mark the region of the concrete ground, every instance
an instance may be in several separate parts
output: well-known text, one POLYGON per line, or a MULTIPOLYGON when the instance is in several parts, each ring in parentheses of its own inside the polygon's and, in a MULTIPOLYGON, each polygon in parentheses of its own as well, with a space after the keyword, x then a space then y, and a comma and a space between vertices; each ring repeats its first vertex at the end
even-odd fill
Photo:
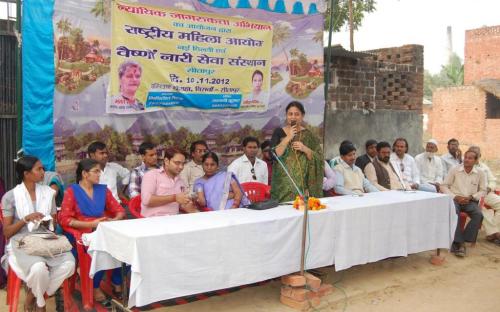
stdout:
MULTIPOLYGON (((445 251, 441 251, 446 260, 442 266, 434 266, 429 263, 430 256, 435 253, 430 251, 399 258, 389 259, 355 267, 336 273, 332 267, 320 269, 326 274, 325 281, 337 285, 334 293, 324 297, 322 304, 314 311, 384 312, 395 312, 406 311, 419 312, 448 311, 459 312, 463 311, 488 312, 500 311, 500 248, 485 241, 482 232, 478 244, 468 248, 468 256, 461 260, 445 251)), ((274 281, 262 286, 247 288, 233 293, 183 305, 158 309, 153 311, 188 312, 212 311, 223 312, 228 311, 255 312, 294 311, 279 303, 280 281, 274 281)), ((5 293, 3 289, 0 293, 0 311, 7 311, 5 304, 5 293)), ((54 301, 50 298, 47 311, 54 311, 54 301)))

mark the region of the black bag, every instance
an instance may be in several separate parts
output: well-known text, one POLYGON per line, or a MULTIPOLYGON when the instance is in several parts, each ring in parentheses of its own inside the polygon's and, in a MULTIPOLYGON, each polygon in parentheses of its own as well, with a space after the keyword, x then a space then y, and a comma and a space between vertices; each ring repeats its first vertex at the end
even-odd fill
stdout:
POLYGON ((271 199, 264 201, 250 204, 244 207, 246 208, 254 210, 264 210, 273 208, 278 206, 279 204, 278 200, 271 199))

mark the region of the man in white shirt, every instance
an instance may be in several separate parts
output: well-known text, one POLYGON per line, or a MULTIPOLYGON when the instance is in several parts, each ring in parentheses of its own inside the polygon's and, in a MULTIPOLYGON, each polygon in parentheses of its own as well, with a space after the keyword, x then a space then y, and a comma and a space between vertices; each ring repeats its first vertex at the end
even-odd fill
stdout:
POLYGON ((208 150, 208 146, 206 142, 202 140, 197 140, 199 141, 192 142, 190 146, 190 154, 191 160, 185 164, 183 169, 180 174, 180 178, 184 181, 190 193, 194 192, 193 188, 195 180, 203 176, 204 174, 202 163, 202 157, 208 150))
POLYGON ((420 173, 420 180, 422 184, 427 184, 431 187, 433 192, 439 192, 440 185, 443 181, 443 165, 442 161, 439 156, 436 155, 437 149, 437 141, 433 139, 429 139, 427 143, 425 152, 417 155, 415 158, 416 165, 420 173))
POLYGON ((339 147, 341 159, 340 163, 335 166, 336 178, 335 193, 342 195, 361 195, 368 192, 378 192, 378 189, 369 182, 365 177, 361 169, 354 164, 356 159, 356 147, 352 144, 347 144, 339 147))
POLYGON ((111 192, 116 200, 119 202, 121 202, 118 194, 123 195, 129 183, 130 177, 130 173, 128 169, 122 166, 117 163, 112 162, 108 162, 109 157, 109 153, 105 144, 98 141, 96 141, 91 143, 88 147, 87 151, 90 158, 96 160, 100 164, 102 172, 99 182, 101 184, 105 184, 111 192), (118 191, 118 183, 122 186, 122 190, 118 191))
POLYGON ((460 149, 459 148, 459 140, 453 138, 449 140, 447 145, 448 153, 441 156, 441 158, 443 162, 443 179, 447 177, 446 176, 450 170, 452 168, 457 165, 463 164, 462 163, 462 153, 460 149))
POLYGON ((234 160, 228 167, 228 171, 233 172, 236 176, 240 183, 251 182, 259 182, 268 185, 268 170, 266 162, 256 157, 259 150, 259 142, 257 138, 253 137, 245 137, 242 143, 243 147, 244 155, 234 160))
POLYGON ((482 225, 486 233, 486 237, 488 241, 500 246, 500 196, 495 193, 496 187, 496 178, 488 166, 479 160, 481 156, 480 149, 478 146, 471 146, 468 151, 475 151, 478 155, 478 160, 475 166, 476 169, 483 171, 487 179, 486 186, 486 192, 487 194, 484 198, 484 204, 488 206, 491 209, 482 209, 483 217, 484 217, 482 225))
POLYGON ((429 192, 436 192, 436 188, 432 185, 425 183, 421 183, 420 173, 415 160, 412 156, 407 153, 409 148, 407 140, 403 138, 397 138, 393 144, 393 154, 391 154, 391 162, 393 163, 396 170, 399 171, 399 176, 401 176, 406 186, 412 189, 417 190, 429 192))

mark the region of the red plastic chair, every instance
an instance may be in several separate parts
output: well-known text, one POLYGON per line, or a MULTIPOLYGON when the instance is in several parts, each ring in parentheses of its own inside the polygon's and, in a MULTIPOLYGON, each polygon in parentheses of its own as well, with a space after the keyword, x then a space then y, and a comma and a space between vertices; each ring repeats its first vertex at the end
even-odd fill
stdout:
MULTIPOLYGON (((18 277, 14 271, 8 268, 7 283, 7 290, 6 303, 9 307, 9 312, 13 312, 17 311, 20 291, 22 280, 18 277)), ((73 280, 73 276, 66 279, 63 283, 63 289, 64 311, 71 311, 73 308, 73 299, 72 297, 73 287, 71 287, 71 281, 73 280)), ((3 223, 2 206, 0 202, 0 223, 3 223)))
POLYGON ((127 198, 121 195, 119 195, 119 198, 122 205, 124 205, 129 206, 130 200, 127 198))
MULTIPOLYGON (((9 307, 9 312, 13 312, 17 311, 20 291, 22 280, 18 277, 14 271, 9 268, 8 270, 7 287, 7 304, 9 307)), ((64 307, 64 311, 70 311, 77 310, 74 304, 72 296, 72 289, 71 284, 72 276, 63 282, 63 293, 64 307)))
POLYGON ((267 185, 259 182, 244 182, 246 183, 241 183, 241 185, 245 193, 249 200, 253 203, 264 201, 270 198, 270 186, 267 185))
POLYGON ((141 214, 141 197, 142 196, 138 195, 134 197, 129 201, 128 209, 129 208, 131 214, 136 218, 144 218, 141 214))
POLYGON ((78 259, 78 263, 80 270, 79 274, 80 278, 80 284, 83 308, 86 310, 92 310, 94 298, 93 297, 93 279, 89 277, 90 268, 91 262, 91 258, 82 242, 82 233, 89 233, 92 231, 89 229, 76 229, 69 227, 63 227, 63 231, 73 236, 75 240, 75 247, 77 251, 78 259))

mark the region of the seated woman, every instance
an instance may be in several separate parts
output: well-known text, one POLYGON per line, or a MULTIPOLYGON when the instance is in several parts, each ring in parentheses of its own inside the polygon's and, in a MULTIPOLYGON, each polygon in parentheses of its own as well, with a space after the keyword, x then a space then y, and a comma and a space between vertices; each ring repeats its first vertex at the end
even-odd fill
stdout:
MULTIPOLYGON (((76 176, 77 183, 69 186, 65 193, 59 217, 62 227, 71 227, 77 229, 90 229, 94 230, 100 222, 105 222, 123 219, 125 215, 125 211, 116 200, 107 186, 99 183, 99 179, 102 172, 99 163, 92 159, 84 159, 77 165, 76 176)), ((104 275, 104 271, 100 271, 95 274, 93 279, 94 289, 94 299, 104 305, 110 305, 110 301, 105 295, 100 288, 100 283, 104 275)), ((112 277, 113 291, 117 296, 121 291, 121 269, 113 269, 112 277)))
MULTIPOLYGON (((71 253, 67 252, 51 257, 32 256, 19 249, 16 243, 29 232, 27 224, 39 221, 48 216, 52 217, 49 223, 56 219, 55 191, 48 186, 39 184, 44 178, 44 170, 42 164, 35 156, 25 156, 16 161, 16 173, 19 184, 13 189, 6 193, 2 199, 2 205, 4 232, 5 237, 10 240, 6 250, 7 259, 9 266, 21 280, 25 282, 29 291, 25 298, 24 311, 33 311, 36 302, 36 311, 45 311, 45 293, 49 296, 53 295, 63 282, 67 278, 73 274, 75 266, 75 260, 71 253)), ((32 232, 42 231, 41 227, 32 232)), ((46 224, 52 229, 55 225, 46 224)))
POLYGON ((226 171, 219 171, 219 160, 217 155, 213 152, 208 152, 202 156, 202 164, 205 175, 202 177, 195 180, 194 187, 194 191, 196 195, 196 202, 202 207, 206 207, 212 210, 221 210, 242 207, 250 203, 236 177, 233 173, 226 171))

